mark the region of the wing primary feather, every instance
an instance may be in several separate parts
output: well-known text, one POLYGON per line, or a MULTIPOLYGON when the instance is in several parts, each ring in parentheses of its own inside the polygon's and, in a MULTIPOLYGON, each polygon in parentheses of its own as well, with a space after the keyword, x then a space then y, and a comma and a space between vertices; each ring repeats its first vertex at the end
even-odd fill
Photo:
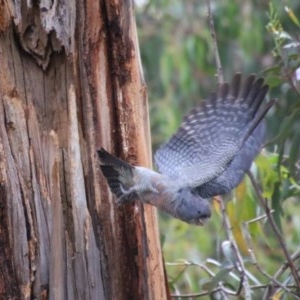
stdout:
MULTIPOLYGON (((255 79, 255 75, 253 74, 251 74, 246 80, 244 85, 242 89, 241 99, 247 99, 249 92, 251 91, 252 85, 255 79)), ((238 98, 237 99, 238 101, 238 98)))
POLYGON ((247 131, 245 136, 244 137, 242 141, 242 146, 245 142, 253 132, 255 129, 260 123, 269 110, 276 102, 276 101, 277 100, 273 99, 267 103, 262 109, 251 123, 251 125, 247 131))
POLYGON ((244 100, 244 102, 248 104, 248 105, 250 108, 252 103, 256 98, 257 96, 260 91, 263 84, 264 80, 263 78, 258 78, 253 84, 251 87, 250 91, 247 96, 244 100))
POLYGON ((254 74, 249 76, 243 81, 240 73, 236 73, 231 81, 230 85, 227 83, 220 85, 216 91, 194 108, 190 112, 183 120, 182 124, 174 135, 155 152, 155 163, 161 173, 168 176, 174 180, 178 180, 178 184, 183 187, 190 186, 194 187, 205 183, 222 174, 232 160, 237 154, 254 131, 261 123, 263 118, 276 101, 272 100, 262 107, 262 102, 268 91, 268 86, 263 84, 264 80, 261 78, 256 79, 254 74))
MULTIPOLYGON (((207 97, 207 102, 212 103, 212 104, 215 108, 216 103, 218 99, 217 94, 216 92, 212 92, 208 98, 207 97)), ((202 101, 200 104, 193 109, 192 109, 191 113, 193 113, 195 111, 199 110, 199 107, 204 104, 203 103, 202 101)))
POLYGON ((224 101, 226 101, 228 96, 229 89, 229 85, 226 81, 225 83, 223 83, 219 89, 219 97, 224 101))
POLYGON ((236 73, 233 78, 232 81, 230 90, 230 94, 234 99, 239 96, 238 95, 240 90, 241 77, 241 73, 236 73))
POLYGON ((258 109, 260 107, 261 103, 265 97, 269 89, 269 87, 268 85, 264 85, 259 91, 256 96, 254 100, 253 99, 251 106, 253 112, 252 115, 253 117, 254 115, 258 109))

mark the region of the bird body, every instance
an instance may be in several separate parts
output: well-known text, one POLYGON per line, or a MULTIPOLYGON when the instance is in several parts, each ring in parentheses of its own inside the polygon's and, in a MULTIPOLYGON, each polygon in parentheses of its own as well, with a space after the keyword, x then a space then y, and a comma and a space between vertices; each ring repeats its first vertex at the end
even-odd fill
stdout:
POLYGON ((264 117, 275 101, 270 101, 261 107, 262 102, 268 90, 268 86, 263 84, 263 78, 255 79, 254 75, 249 76, 242 85, 241 80, 241 74, 237 73, 233 78, 231 85, 227 83, 222 84, 215 93, 195 107, 184 119, 176 133, 164 144, 157 151, 154 157, 158 172, 139 166, 133 166, 115 157, 102 149, 98 151, 101 169, 112 191, 117 197, 120 204, 139 199, 144 203, 153 205, 178 218, 187 223, 201 225, 211 214, 208 198, 228 193, 241 182, 246 171, 248 171, 255 157, 259 153, 264 140, 265 130, 264 117))

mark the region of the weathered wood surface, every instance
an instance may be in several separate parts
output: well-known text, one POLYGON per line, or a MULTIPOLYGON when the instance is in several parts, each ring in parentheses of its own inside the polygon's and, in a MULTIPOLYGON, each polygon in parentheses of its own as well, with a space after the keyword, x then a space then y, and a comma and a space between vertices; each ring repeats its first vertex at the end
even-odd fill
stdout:
POLYGON ((0 299, 110 299, 165 299, 166 291, 158 232, 156 215, 152 207, 143 207, 138 204, 118 208, 100 172, 96 150, 102 146, 132 163, 150 166, 151 162, 150 141, 146 89, 140 62, 136 30, 131 1, 78 1, 38 2, 5 0, 0 3, 0 274, 0 299))

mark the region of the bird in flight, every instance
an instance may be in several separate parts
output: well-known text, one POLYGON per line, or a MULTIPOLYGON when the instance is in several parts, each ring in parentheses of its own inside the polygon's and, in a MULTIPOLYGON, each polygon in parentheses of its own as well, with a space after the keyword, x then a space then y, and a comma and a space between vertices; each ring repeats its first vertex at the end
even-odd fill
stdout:
POLYGON ((156 151, 154 158, 158 172, 139 166, 134 166, 110 154, 102 148, 98 152, 101 170, 106 179, 111 190, 117 197, 119 205, 136 200, 152 205, 189 224, 203 225, 205 220, 211 216, 211 210, 209 199, 214 196, 227 194, 241 182, 245 174, 250 168, 255 157, 260 151, 264 141, 265 131, 264 117, 276 100, 262 104, 268 90, 268 86, 264 84, 264 79, 251 75, 243 81, 240 73, 236 73, 230 84, 226 83, 221 84, 214 93, 194 107, 184 119, 176 133, 156 151))

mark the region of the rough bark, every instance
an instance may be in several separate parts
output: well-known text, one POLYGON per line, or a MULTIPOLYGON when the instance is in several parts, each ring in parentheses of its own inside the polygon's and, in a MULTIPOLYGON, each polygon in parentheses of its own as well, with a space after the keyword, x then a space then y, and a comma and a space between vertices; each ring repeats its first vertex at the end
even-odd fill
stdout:
POLYGON ((153 209, 139 204, 117 207, 100 172, 96 150, 102 146, 130 162, 146 166, 151 166, 151 153, 146 89, 140 62, 136 30, 131 1, 75 1, 41 2, 3 0, 0 4, 0 271, 0 299, 165 299, 166 291, 156 215, 153 209))

